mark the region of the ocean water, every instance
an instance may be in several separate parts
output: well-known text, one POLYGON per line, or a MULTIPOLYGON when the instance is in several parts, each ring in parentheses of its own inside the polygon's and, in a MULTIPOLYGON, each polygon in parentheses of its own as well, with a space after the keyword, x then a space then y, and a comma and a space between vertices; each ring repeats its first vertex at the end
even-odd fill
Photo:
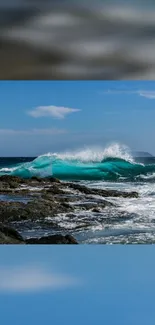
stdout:
POLYGON ((8 174, 9 175, 19 176, 25 178, 29 178, 33 176, 45 177, 52 176, 56 177, 62 180, 81 181, 94 181, 125 182, 132 182, 136 183, 139 181, 154 182, 155 178, 155 158, 151 156, 133 158, 130 150, 125 146, 116 143, 106 148, 97 147, 87 148, 80 150, 76 150, 71 152, 57 153, 49 153, 35 157, 22 157, 0 158, 0 175, 8 174))
MULTIPOLYGON (((80 210, 76 212, 76 217, 74 218, 64 214, 60 214, 54 219, 62 230, 75 236, 80 243, 151 243, 155 242, 155 157, 138 157, 134 158, 126 147, 121 147, 116 144, 105 149, 98 148, 79 150, 74 152, 58 153, 50 153, 34 158, 0 158, 0 175, 7 174, 21 176, 27 178, 34 176, 42 176, 40 177, 53 176, 63 180, 77 181, 81 184, 93 188, 108 189, 112 189, 124 191, 137 191, 139 194, 139 198, 112 198, 114 197, 105 198, 110 202, 115 203, 115 207, 108 207, 103 209, 99 212, 85 211, 80 210)), ((105 199, 103 197, 94 197, 95 205, 105 199)), ((89 203, 89 198, 81 200, 81 204, 89 203)), ((40 229, 39 234, 43 235, 46 231, 40 229)), ((37 235, 37 232, 31 230, 31 235, 37 235)), ((24 236, 30 236, 30 233, 25 232, 24 236)), ((51 233, 48 229, 46 233, 51 233)))

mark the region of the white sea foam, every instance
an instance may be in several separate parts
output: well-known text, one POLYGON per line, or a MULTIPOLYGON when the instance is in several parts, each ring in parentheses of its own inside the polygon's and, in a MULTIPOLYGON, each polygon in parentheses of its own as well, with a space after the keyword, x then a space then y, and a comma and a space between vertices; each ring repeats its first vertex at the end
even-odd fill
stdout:
POLYGON ((0 171, 1 172, 7 173, 8 171, 10 173, 16 170, 18 168, 16 167, 12 168, 1 168, 0 171))
POLYGON ((96 162, 100 162, 105 159, 110 157, 111 158, 119 158, 133 163, 134 161, 129 149, 127 146, 119 144, 120 143, 113 143, 105 148, 103 147, 95 146, 89 147, 91 148, 86 147, 82 149, 74 150, 76 151, 71 151, 60 153, 48 153, 41 156, 36 159, 43 157, 49 157, 57 159, 66 160, 70 160, 75 161, 73 160, 78 160, 82 162, 89 162, 93 161, 96 162))
POLYGON ((155 179, 155 173, 150 173, 146 175, 139 175, 139 179, 140 178, 144 180, 148 180, 155 179))

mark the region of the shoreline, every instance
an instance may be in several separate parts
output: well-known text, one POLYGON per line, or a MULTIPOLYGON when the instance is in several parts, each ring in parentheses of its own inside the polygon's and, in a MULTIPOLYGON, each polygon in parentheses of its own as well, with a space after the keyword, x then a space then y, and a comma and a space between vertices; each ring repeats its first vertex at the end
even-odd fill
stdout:
MULTIPOLYGON (((59 225, 56 220, 60 214, 65 214, 69 221, 76 217, 76 212, 86 213, 91 212, 98 214, 107 208, 112 208, 116 205, 107 200, 112 197, 133 198, 138 198, 138 192, 124 192, 117 190, 112 190, 91 188, 81 185, 77 182, 61 181, 53 177, 43 178, 33 177, 29 179, 25 179, 18 177, 5 175, 0 177, 0 244, 54 244, 78 244, 76 236, 73 237, 71 232, 68 231, 59 225), (22 233, 22 228, 26 229, 27 226, 29 230, 32 230, 36 227, 36 235, 37 233, 37 229, 49 229, 49 234, 43 236, 39 234, 33 238, 33 236, 25 239, 22 233)), ((84 222, 77 224, 77 229, 82 227, 89 228, 89 219, 84 222)))

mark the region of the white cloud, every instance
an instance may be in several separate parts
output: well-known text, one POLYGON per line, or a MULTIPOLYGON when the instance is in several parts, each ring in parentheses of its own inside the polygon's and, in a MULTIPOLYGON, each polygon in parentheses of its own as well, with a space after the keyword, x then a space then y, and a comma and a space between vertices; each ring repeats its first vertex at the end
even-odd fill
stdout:
POLYGON ((13 267, 1 268, 0 271, 0 292, 11 292, 15 293, 26 292, 31 292, 56 289, 67 288, 71 286, 75 286, 78 284, 78 280, 69 276, 55 274, 49 271, 44 268, 36 266, 35 267, 21 266, 23 267, 19 267, 11 268, 13 267))
POLYGON ((23 130, 7 129, 0 129, 0 135, 55 135, 67 133, 67 130, 63 129, 60 129, 52 128, 50 129, 37 129, 23 130))
POLYGON ((155 91, 141 91, 140 90, 139 95, 144 97, 147 98, 151 99, 155 99, 155 91))
POLYGON ((64 107, 52 106, 39 106, 32 110, 27 112, 30 115, 35 118, 44 117, 53 117, 58 119, 62 119, 68 114, 80 111, 80 109, 76 109, 64 107))
POLYGON ((155 91, 151 91, 139 90, 118 90, 108 89, 110 90, 102 91, 102 94, 110 95, 115 94, 136 94, 143 97, 150 99, 155 99, 155 91))

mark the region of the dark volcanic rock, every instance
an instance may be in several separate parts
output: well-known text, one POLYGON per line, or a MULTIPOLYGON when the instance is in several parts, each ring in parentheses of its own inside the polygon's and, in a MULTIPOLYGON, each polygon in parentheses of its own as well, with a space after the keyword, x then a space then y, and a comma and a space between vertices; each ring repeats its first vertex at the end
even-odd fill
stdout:
POLYGON ((15 176, 3 175, 4 176, 0 176, 0 193, 13 193, 17 190, 16 189, 20 187, 20 185, 25 184, 26 182, 26 181, 20 178, 15 176))
POLYGON ((5 222, 20 221, 21 219, 24 220, 27 218, 27 214, 25 209, 24 209, 26 205, 24 203, 18 202, 7 202, 3 201, 1 202, 0 203, 0 222, 5 222))
POLYGON ((75 190, 77 190, 82 193, 86 195, 99 195, 105 197, 125 197, 123 198, 129 197, 133 198, 134 197, 138 197, 138 193, 136 192, 124 192, 113 190, 105 190, 99 189, 89 188, 83 185, 81 185, 77 183, 62 182, 56 178, 52 177, 45 178, 33 177, 29 179, 23 179, 19 177, 13 176, 5 175, 0 177, 0 191, 14 191, 14 189, 20 185, 18 184, 25 184, 29 185, 34 186, 39 183, 44 184, 44 186, 51 184, 50 188, 46 189, 46 193, 50 193, 54 195, 60 194, 64 194, 65 190, 68 188, 75 190))
POLYGON ((96 207, 92 209, 92 212, 99 213, 100 211, 100 209, 96 207))
POLYGON ((58 179, 54 177, 48 177, 47 180, 49 180, 52 184, 53 182, 56 183, 60 183, 62 182, 58 179))
POLYGON ((31 184, 31 183, 35 181, 35 182, 42 183, 61 183, 61 182, 60 180, 56 178, 51 176, 49 177, 42 178, 42 177, 33 176, 30 178, 26 179, 26 182, 31 184))
MULTIPOLYGON (((99 218, 105 208, 111 209, 112 208, 117 207, 117 203, 113 203, 109 202, 108 197, 138 198, 138 192, 123 192, 114 190, 89 188, 78 183, 66 182, 62 182, 53 177, 45 178, 33 177, 30 179, 24 179, 13 176, 4 175, 0 177, 0 193, 2 194, 0 204, 0 222, 4 224, 15 225, 16 223, 16 229, 21 232, 26 226, 29 229, 52 229, 52 234, 58 231, 62 234, 64 229, 60 220, 68 216, 72 219, 75 218, 76 228, 89 227, 89 216, 87 220, 87 214, 91 215, 91 222, 95 217, 94 222, 98 217, 98 222, 101 222, 99 218), (80 217, 83 221, 79 223, 77 212, 83 215, 84 210, 86 213, 86 218, 80 217), (11 201, 13 196, 16 199, 10 203, 7 199, 11 201)), ((72 238, 60 235, 56 235, 56 237, 52 236, 44 237, 37 239, 33 238, 29 240, 29 243, 46 243, 55 243, 59 242, 63 244, 68 243, 72 238)), ((3 236, 3 242, 10 240, 10 236, 1 231, 1 239, 3 236)), ((12 241, 18 241, 23 240, 20 238, 13 238, 12 241)), ((68 218, 68 228, 70 234, 69 222, 68 218)))
POLYGON ((64 192, 58 185, 55 185, 51 186, 48 190, 47 188, 46 193, 50 193, 54 195, 60 194, 64 194, 64 192))
POLYGON ((104 190, 100 189, 88 188, 86 186, 73 183, 67 183, 66 185, 71 188, 75 190, 81 191, 80 192, 88 195, 90 194, 99 195, 105 197, 121 197, 128 198, 126 197, 135 198, 139 197, 137 192, 123 192, 115 190, 104 190))
POLYGON ((1 223, 0 226, 0 244, 78 244, 78 243, 75 238, 69 235, 64 236, 60 234, 58 235, 46 236, 48 237, 34 238, 28 239, 24 241, 24 240, 20 234, 14 229, 1 223))
POLYGON ((60 234, 61 235, 55 235, 44 237, 39 238, 35 238, 27 239, 26 242, 28 244, 78 244, 78 243, 75 238, 69 235, 64 236, 60 234))
POLYGON ((3 222, 10 222, 17 221, 28 220, 32 221, 41 219, 42 220, 43 220, 48 217, 53 217, 57 215, 59 213, 70 212, 74 210, 74 208, 67 203, 59 201, 54 200, 51 196, 51 198, 47 200, 43 199, 40 196, 39 200, 38 198, 30 201, 25 204, 26 203, 18 202, 9 202, 1 201, 0 204, 0 221, 3 222))
POLYGON ((0 177, 0 182, 4 182, 8 183, 12 182, 19 183, 23 183, 23 179, 19 177, 15 176, 3 175, 1 176, 0 177))
POLYGON ((32 176, 30 180, 29 178, 27 182, 28 182, 31 183, 29 182, 35 181, 41 183, 42 182, 42 178, 40 178, 36 176, 32 176))
POLYGON ((14 229, 5 225, 1 224, 0 225, 0 244, 24 244, 24 241, 21 235, 14 229))
POLYGON ((16 188, 20 186, 18 185, 25 185, 34 186, 39 184, 40 185, 45 184, 50 185, 51 183, 53 184, 57 184, 62 183, 56 178, 52 177, 46 178, 42 178, 34 176, 30 178, 24 179, 17 176, 3 175, 4 176, 0 176, 0 190, 5 189, 5 190, 8 189, 8 191, 11 187, 11 189, 15 189, 16 188))

